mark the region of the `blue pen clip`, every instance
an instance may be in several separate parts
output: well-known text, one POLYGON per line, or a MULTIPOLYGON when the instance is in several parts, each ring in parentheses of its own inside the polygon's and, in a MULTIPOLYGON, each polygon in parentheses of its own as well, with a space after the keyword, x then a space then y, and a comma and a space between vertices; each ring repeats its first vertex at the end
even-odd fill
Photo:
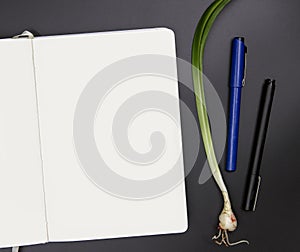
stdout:
POLYGON ((227 152, 226 171, 235 171, 236 169, 237 158, 238 146, 239 124, 240 114, 241 96, 242 88, 245 84, 246 62, 246 57, 247 49, 245 45, 244 38, 238 37, 233 39, 232 46, 231 65, 230 88, 230 105, 229 116, 228 131, 227 148, 227 152))

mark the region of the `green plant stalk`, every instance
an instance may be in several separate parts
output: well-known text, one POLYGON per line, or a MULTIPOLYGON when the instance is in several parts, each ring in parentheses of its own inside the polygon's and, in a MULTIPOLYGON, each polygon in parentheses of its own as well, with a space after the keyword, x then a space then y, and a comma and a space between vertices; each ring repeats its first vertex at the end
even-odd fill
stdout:
POLYGON ((237 226, 237 221, 231 207, 231 205, 227 189, 223 180, 216 157, 213 144, 206 106, 204 89, 203 72, 203 65, 204 51, 208 35, 215 20, 220 13, 231 0, 216 0, 210 5, 201 18, 196 29, 192 49, 192 63, 193 67, 192 72, 193 72, 194 90, 196 98, 196 103, 200 127, 204 145, 209 165, 215 180, 222 193, 224 201, 224 206, 219 218, 219 234, 213 237, 218 245, 224 244, 227 246, 236 245, 242 243, 249 243, 245 240, 234 243, 230 243, 228 237, 227 231, 234 231, 237 226), (216 240, 221 237, 221 242, 216 240))
POLYGON ((196 98, 196 103, 198 115, 204 146, 206 153, 209 165, 211 169, 213 175, 219 187, 222 192, 227 190, 222 178, 214 150, 210 127, 207 113, 204 89, 203 72, 203 63, 204 51, 208 35, 211 28, 215 20, 219 14, 223 9, 231 0, 217 0, 207 9, 200 20, 196 30, 193 43, 192 54, 192 64, 195 68, 193 70, 194 90, 196 98))

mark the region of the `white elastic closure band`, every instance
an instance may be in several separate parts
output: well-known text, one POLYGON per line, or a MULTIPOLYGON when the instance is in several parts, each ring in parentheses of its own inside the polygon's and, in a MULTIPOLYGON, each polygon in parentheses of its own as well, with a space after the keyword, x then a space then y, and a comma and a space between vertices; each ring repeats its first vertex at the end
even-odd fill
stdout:
POLYGON ((13 247, 12 250, 12 252, 19 252, 19 247, 13 247))
POLYGON ((26 30, 21 34, 17 35, 13 37, 13 39, 20 38, 26 38, 33 39, 34 37, 34 35, 30 32, 26 30))

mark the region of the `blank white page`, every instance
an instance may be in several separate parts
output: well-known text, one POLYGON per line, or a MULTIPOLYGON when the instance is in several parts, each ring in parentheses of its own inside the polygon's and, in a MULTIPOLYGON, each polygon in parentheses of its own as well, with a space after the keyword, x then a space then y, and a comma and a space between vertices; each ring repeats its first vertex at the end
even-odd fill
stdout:
MULTIPOLYGON (((33 39, 34 44, 40 121, 43 163, 45 176, 46 203, 49 237, 49 241, 66 241, 111 238, 184 232, 187 228, 187 219, 181 137, 179 114, 178 89, 178 83, 163 77, 151 76, 139 76, 125 80, 121 85, 114 87, 115 82, 111 83, 111 90, 106 94, 99 92, 99 104, 94 123, 94 134, 97 150, 113 172, 119 176, 128 178, 146 184, 148 179, 156 178, 166 173, 178 159, 181 177, 180 183, 170 191, 158 197, 142 200, 133 200, 101 186, 93 180, 93 176, 82 167, 82 162, 75 148, 73 125, 76 107, 81 96, 91 79, 104 68, 113 63, 131 56, 147 54, 161 54, 175 57, 175 40, 173 32, 165 28, 153 29, 44 37, 33 39), (178 99, 173 108, 177 122, 177 126, 160 111, 148 111, 135 115, 137 120, 130 121, 127 133, 130 145, 139 153, 147 153, 151 147, 149 140, 149 132, 162 131, 169 144, 158 161, 145 165, 140 165, 130 162, 117 151, 113 143, 110 124, 122 103, 128 101, 130 96, 148 91, 154 91, 171 95, 178 99)), ((88 150, 89 146, 84 143, 79 147, 88 150)), ((107 179, 108 185, 112 186, 114 182, 107 179)), ((118 128, 114 136, 118 142, 118 128)), ((106 82, 97 85, 106 85, 110 83, 106 82)), ((80 123, 83 129, 84 118, 80 123)), ((176 64, 173 69, 176 73, 176 64)), ((116 76, 112 71, 111 76, 116 76)), ((100 164, 99 171, 103 168, 100 164)))
POLYGON ((31 244, 42 243, 47 241, 44 201, 42 169, 40 152, 36 97, 32 56, 31 43, 29 39, 4 39, 0 41, 0 205, 0 247, 6 247, 31 244))

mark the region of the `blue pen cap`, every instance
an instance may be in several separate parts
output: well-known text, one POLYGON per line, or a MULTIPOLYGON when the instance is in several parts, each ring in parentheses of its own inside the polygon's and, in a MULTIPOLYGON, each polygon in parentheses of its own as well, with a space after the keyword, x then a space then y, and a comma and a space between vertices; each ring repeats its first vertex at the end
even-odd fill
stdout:
POLYGON ((242 37, 237 37, 233 39, 232 46, 231 67, 231 72, 230 87, 235 87, 240 88, 242 87, 244 82, 245 68, 245 55, 247 50, 245 44, 245 39, 242 37))
POLYGON ((236 170, 237 162, 238 144, 239 128, 240 112, 241 98, 242 88, 244 84, 245 72, 245 63, 246 47, 244 42, 244 38, 240 37, 235 37, 232 42, 231 63, 230 92, 230 105, 228 125, 227 153, 226 170, 231 172, 236 170))

